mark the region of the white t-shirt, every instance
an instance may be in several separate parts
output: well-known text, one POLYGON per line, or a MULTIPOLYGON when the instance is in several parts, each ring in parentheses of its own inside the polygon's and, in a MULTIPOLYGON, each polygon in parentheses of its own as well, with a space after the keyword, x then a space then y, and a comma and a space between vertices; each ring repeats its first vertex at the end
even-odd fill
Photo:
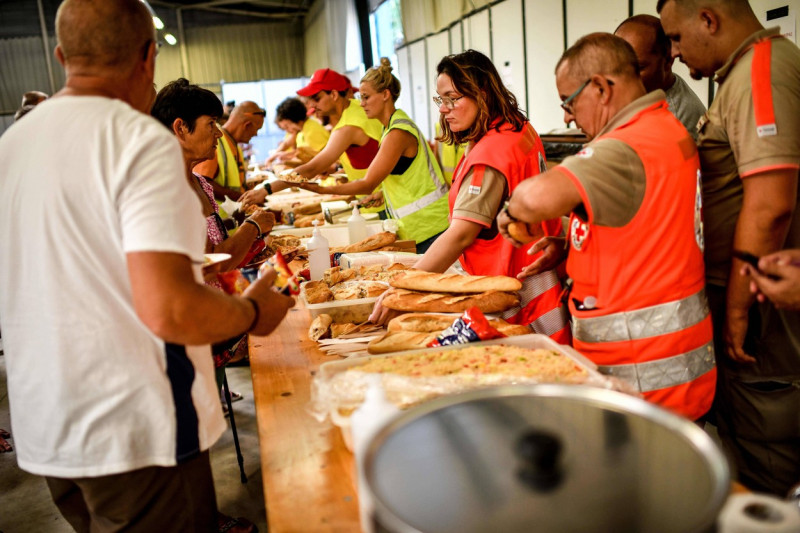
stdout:
MULTIPOLYGON (((187 184, 179 144, 162 125, 119 100, 97 97, 56 97, 43 103, 0 136, 0 321, 5 351, 13 433, 20 467, 35 474, 63 477, 92 477, 124 472, 152 465, 170 466, 194 452, 210 448, 225 428, 214 378, 213 363, 208 346, 182 348, 170 349, 138 319, 134 309, 125 253, 137 251, 167 251, 186 255, 202 263, 206 232, 199 202, 187 184)), ((194 275, 200 279, 199 265, 194 275)))

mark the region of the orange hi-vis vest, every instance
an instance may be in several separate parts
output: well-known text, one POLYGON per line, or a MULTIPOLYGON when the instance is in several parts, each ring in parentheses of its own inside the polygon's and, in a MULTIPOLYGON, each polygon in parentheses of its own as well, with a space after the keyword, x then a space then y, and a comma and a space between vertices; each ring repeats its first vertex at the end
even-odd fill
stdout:
MULTIPOLYGON (((468 152, 460 161, 456 169, 449 195, 449 204, 451 217, 460 186, 472 168, 477 165, 490 166, 504 175, 508 183, 508 188, 511 193, 522 180, 537 175, 546 169, 544 147, 538 135, 530 124, 518 132, 514 132, 509 124, 501 125, 498 132, 493 126, 468 152)), ((531 326, 535 332, 544 334, 563 344, 570 344, 570 334, 567 314, 560 301, 561 284, 556 271, 548 271, 525 279, 520 294, 520 306, 507 311, 503 316, 509 322, 531 326)), ((504 275, 514 277, 527 265, 536 260, 542 254, 528 255, 527 251, 534 243, 515 248, 499 234, 492 239, 477 239, 463 251, 460 261, 467 273, 474 275, 504 275)), ((547 236, 561 235, 563 231, 561 221, 557 219, 543 222, 542 227, 547 236)), ((480 189, 481 185, 478 172, 469 187, 480 189)))
POLYGON ((687 132, 668 110, 666 101, 661 101, 639 112, 624 125, 600 137, 619 139, 632 148, 643 162, 646 180, 644 197, 637 213, 629 223, 621 227, 605 227, 593 223, 593 207, 579 186, 589 221, 583 220, 573 213, 570 220, 570 249, 566 270, 574 282, 569 303, 573 319, 573 342, 576 349, 600 366, 601 372, 626 379, 638 387, 646 399, 695 420, 709 411, 714 395, 716 378, 710 312, 705 298, 699 161, 696 146, 687 132))

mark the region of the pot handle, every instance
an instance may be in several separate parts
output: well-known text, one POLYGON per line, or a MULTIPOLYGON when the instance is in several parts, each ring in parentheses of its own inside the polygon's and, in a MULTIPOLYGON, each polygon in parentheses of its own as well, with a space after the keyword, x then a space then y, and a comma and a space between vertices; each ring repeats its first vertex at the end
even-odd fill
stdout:
POLYGON ((517 478, 531 490, 542 492, 551 491, 561 483, 563 475, 560 463, 560 459, 563 446, 559 437, 549 432, 536 429, 530 429, 519 438, 515 445, 515 454, 522 461, 517 470, 517 478))

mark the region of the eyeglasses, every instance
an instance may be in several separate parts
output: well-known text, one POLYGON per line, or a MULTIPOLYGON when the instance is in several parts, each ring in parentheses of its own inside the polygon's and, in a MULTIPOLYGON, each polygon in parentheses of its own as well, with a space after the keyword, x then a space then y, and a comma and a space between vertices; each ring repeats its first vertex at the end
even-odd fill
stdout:
POLYGON ((444 96, 437 96, 432 97, 433 102, 439 107, 441 107, 443 103, 448 109, 452 110, 456 107, 456 102, 464 97, 463 95, 455 98, 444 96))
POLYGON ((257 111, 249 112, 245 112, 242 114, 248 115, 252 115, 265 117, 266 115, 266 111, 264 110, 261 110, 257 111))
POLYGON ((574 92, 561 103, 560 106, 566 113, 573 114, 573 110, 571 104, 574 99, 578 96, 589 83, 592 79, 588 79, 580 85, 578 89, 574 92))

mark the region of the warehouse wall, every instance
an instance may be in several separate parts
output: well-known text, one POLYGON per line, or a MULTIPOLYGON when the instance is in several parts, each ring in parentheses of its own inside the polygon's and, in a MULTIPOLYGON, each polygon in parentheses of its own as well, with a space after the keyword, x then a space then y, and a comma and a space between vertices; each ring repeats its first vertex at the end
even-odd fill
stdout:
MULTIPOLYGON (((301 77, 304 72, 304 32, 301 20, 285 23, 265 23, 189 28, 185 32, 186 41, 176 46, 162 45, 157 61, 155 81, 159 87, 170 81, 182 76, 219 93, 221 80, 230 82, 301 77), (180 45, 186 47, 186 63, 181 60, 180 45)), ((42 37, 24 37, 0 40, 0 135, 13 120, 13 113, 19 108, 22 93, 31 90, 40 90, 50 94, 51 90, 42 37)), ((64 70, 51 53, 57 43, 51 34, 49 41, 56 92, 64 84, 64 70)))
MULTIPOLYGON (((415 119, 426 134, 432 135, 439 115, 430 98, 434 94, 436 65, 442 56, 471 48, 481 51, 491 58, 505 81, 527 112, 535 128, 542 133, 565 127, 555 84, 554 67, 566 46, 587 33, 598 31, 613 32, 620 22, 632 14, 647 13, 655 15, 656 0, 503 0, 494 3, 475 0, 403 0, 403 23, 407 44, 399 49, 397 74, 404 88, 409 88, 410 95, 401 94, 400 105, 415 119)), ((676 62, 673 70, 685 80, 705 104, 709 103, 709 80, 693 81, 682 63, 676 62)), ((756 14, 786 4, 800 14, 800 0, 750 0, 756 14)))

